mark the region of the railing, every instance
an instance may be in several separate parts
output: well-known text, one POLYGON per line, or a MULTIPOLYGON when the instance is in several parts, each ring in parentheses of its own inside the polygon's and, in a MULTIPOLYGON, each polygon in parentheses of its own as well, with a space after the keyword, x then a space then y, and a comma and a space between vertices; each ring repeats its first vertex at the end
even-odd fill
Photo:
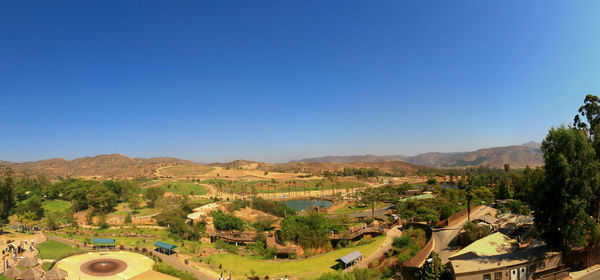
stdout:
POLYGON ((364 228, 357 231, 354 231, 350 233, 344 233, 332 234, 330 237, 331 240, 349 239, 353 239, 365 234, 383 234, 384 230, 384 228, 380 227, 369 226, 369 227, 364 228))
POLYGON ((252 233, 246 233, 234 232, 232 233, 228 232, 218 231, 211 235, 214 237, 219 238, 225 240, 233 242, 254 242, 257 238, 256 234, 252 233))

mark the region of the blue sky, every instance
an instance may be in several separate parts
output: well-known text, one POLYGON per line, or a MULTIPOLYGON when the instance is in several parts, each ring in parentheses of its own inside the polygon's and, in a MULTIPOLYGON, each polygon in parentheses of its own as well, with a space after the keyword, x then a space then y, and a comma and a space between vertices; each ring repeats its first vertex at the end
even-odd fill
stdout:
POLYGON ((205 162, 247 159, 281 162, 311 156, 365 154, 415 154, 431 151, 449 152, 541 141, 550 127, 570 122, 587 93, 600 95, 600 21, 597 1, 264 1, 1 1, 0 16, 0 160, 25 161, 56 157, 71 158, 116 152, 135 157, 169 156, 205 162))

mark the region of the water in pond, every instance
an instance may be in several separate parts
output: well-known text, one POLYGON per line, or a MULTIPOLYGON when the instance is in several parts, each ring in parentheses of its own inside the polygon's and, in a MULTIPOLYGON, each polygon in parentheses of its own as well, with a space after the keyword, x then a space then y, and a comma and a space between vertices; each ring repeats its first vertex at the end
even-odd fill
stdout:
POLYGON ((283 202, 291 208, 297 211, 300 211, 312 208, 313 207, 327 207, 331 206, 334 202, 323 200, 288 200, 283 202))

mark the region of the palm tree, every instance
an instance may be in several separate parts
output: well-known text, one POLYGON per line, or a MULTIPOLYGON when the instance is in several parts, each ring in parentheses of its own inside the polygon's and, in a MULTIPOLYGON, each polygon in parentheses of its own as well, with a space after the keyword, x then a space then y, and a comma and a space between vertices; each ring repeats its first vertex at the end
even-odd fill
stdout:
POLYGON ((468 221, 470 221, 471 209, 471 203, 473 196, 473 187, 470 185, 468 185, 465 190, 466 191, 467 207, 468 205, 467 211, 468 209, 468 221))

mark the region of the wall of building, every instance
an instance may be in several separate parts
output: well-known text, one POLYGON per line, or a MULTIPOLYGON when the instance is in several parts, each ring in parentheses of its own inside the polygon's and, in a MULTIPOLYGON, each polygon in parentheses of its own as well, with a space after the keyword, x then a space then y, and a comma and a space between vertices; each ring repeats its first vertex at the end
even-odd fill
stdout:
MULTIPOLYGON (((502 280, 512 280, 510 274, 512 270, 517 270, 517 280, 520 280, 519 276, 519 272, 520 268, 524 267, 526 268, 527 280, 534 280, 534 274, 542 272, 559 268, 563 265, 562 260, 562 256, 559 254, 555 254, 546 257, 543 261, 545 266, 542 268, 539 266, 542 260, 537 259, 530 261, 517 265, 506 266, 491 270, 481 271, 476 271, 468 273, 455 274, 455 280, 484 280, 483 275, 489 274, 491 280, 496 280, 495 273, 502 272, 502 280), (533 265, 535 265, 535 270, 532 270, 533 265)), ((473 270, 477 270, 477 267, 473 267, 473 270)))

